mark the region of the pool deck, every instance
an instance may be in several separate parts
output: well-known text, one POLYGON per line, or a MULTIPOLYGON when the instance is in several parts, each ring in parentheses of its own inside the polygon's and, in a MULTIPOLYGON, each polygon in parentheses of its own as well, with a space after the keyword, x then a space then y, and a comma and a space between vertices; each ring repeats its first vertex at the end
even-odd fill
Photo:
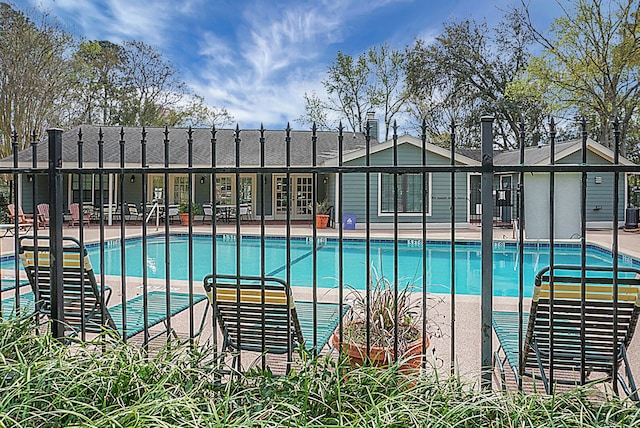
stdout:
MULTIPOLYGON (((452 311, 450 296, 446 295, 430 312, 429 318, 439 323, 444 333, 442 337, 432 337, 430 349, 442 374, 447 373, 451 366, 450 358, 451 338, 454 335, 455 363, 459 373, 477 380, 481 365, 480 355, 481 341, 480 297, 476 296, 456 295, 455 306, 452 311), (451 329, 451 314, 455 313, 455 328, 451 329)), ((618 230, 619 252, 640 259, 640 233, 618 230)), ((613 239, 613 230, 588 230, 586 241, 611 250, 613 239)), ((633 373, 640 381, 640 338, 635 337, 628 351, 633 373)), ((518 298, 493 297, 493 309, 517 311, 518 298)), ((456 229, 455 234, 456 240, 480 240, 481 230, 478 226, 465 229, 456 229)), ((100 230, 98 226, 92 225, 84 228, 84 238, 86 242, 95 242, 100 240, 100 230)), ((495 228, 494 233, 494 241, 514 241, 514 230, 495 228)), ((141 293, 142 280, 132 278, 127 284, 127 299, 141 293)), ((292 225, 290 230, 291 236, 312 236, 313 230, 310 225, 292 225)), ((435 230, 427 229, 427 239, 442 240, 449 240, 452 233, 448 230, 435 230)), ((400 239, 422 239, 422 230, 399 229, 397 234, 400 239)), ((189 332, 189 321, 186 312, 176 318, 174 327, 180 332, 189 332)), ((285 225, 266 225, 265 236, 284 236, 286 231, 285 225)), ((0 238, 0 254, 13 254, 13 237, 0 238)), ((295 300, 312 300, 311 289, 294 287, 295 300)), ((260 225, 252 224, 241 224, 241 234, 260 235, 260 225)), ((370 229, 371 237, 393 239, 394 230, 370 229)), ((121 229, 119 225, 105 228, 105 239, 113 239, 121 237, 121 229)), ((217 224, 217 234, 236 234, 236 224, 217 224)), ((138 225, 126 225, 125 232, 126 237, 142 236, 142 226, 138 225)), ((338 237, 340 232, 334 228, 317 230, 317 237, 338 237)), ((365 238, 365 229, 343 231, 344 238, 365 238)), ((336 290, 322 291, 318 295, 319 300, 337 301, 336 290)), ((179 291, 188 291, 189 286, 186 281, 177 281, 171 283, 171 289, 179 291)), ((193 228, 193 233, 211 233, 211 225, 196 224, 193 228)), ((148 281, 150 289, 164 289, 165 280, 148 281)), ((187 233, 189 228, 177 225, 170 225, 171 233, 187 233)), ((77 227, 70 228, 65 226, 64 235, 79 237, 79 231, 77 227)), ((195 278, 193 286, 194 292, 202 293, 201 278, 195 278)), ((163 224, 156 233, 155 226, 147 227, 147 234, 165 233, 163 224)), ((115 291, 109 305, 118 303, 121 298, 121 292, 115 291)), ((113 290, 118 290, 119 278, 108 278, 113 290)), ((204 305, 195 310, 195 323, 199 325, 200 317, 204 305)), ((203 331, 203 340, 212 335, 211 326, 203 331)), ((524 310, 528 311, 529 298, 524 300, 524 310)), ((498 343, 494 335, 493 348, 497 349, 498 343)), ((40 229, 39 233, 46 234, 47 230, 40 229)), ((568 241, 579 244, 579 239, 568 241)))

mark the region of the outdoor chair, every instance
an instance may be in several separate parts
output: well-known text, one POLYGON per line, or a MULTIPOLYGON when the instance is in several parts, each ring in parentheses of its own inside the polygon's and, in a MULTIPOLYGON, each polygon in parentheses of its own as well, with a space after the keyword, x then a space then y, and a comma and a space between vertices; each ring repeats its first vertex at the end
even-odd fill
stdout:
POLYGON ((82 216, 81 218, 80 212, 80 207, 78 203, 72 203, 69 207, 71 216, 71 220, 68 222, 69 227, 79 224, 80 220, 82 217, 82 222, 88 226, 90 225, 91 213, 87 211, 83 212, 82 216))
POLYGON ((211 223, 213 220, 213 205, 211 204, 206 204, 206 203, 202 205, 203 213, 203 217, 202 219, 203 223, 208 219, 211 223))
MULTIPOLYGON (((163 323, 164 329, 149 337, 148 342, 168 331, 167 318, 167 293, 159 291, 150 291, 145 295, 139 295, 125 302, 108 308, 107 304, 112 291, 107 286, 103 295, 97 282, 90 259, 85 248, 74 237, 63 237, 63 298, 65 334, 76 336, 79 332, 99 333, 105 330, 116 332, 120 337, 128 339, 145 330, 144 311, 145 305, 147 309, 147 322, 146 327, 150 328, 163 323), (123 306, 126 313, 126 321, 123 317, 123 306)), ((38 238, 36 250, 36 239, 32 235, 19 238, 19 255, 35 296, 35 309, 39 314, 49 317, 51 313, 51 300, 50 261, 49 257, 50 243, 48 237, 38 238)), ((171 292, 169 296, 170 318, 207 298, 202 294, 193 294, 191 300, 188 293, 171 292)), ((208 304, 203 314, 202 329, 208 308, 208 304)), ((173 329, 169 332, 177 337, 176 333, 173 329)))
POLYGON ((241 221, 242 220, 249 220, 250 218, 250 214, 251 212, 249 204, 243 203, 245 204, 240 204, 240 209, 239 213, 241 221))
POLYGON ((163 213, 163 220, 167 221, 170 223, 173 221, 179 221, 179 206, 174 204, 170 204, 172 205, 168 205, 167 210, 166 217, 163 213))
POLYGON ((141 222, 144 220, 143 215, 142 213, 138 211, 137 206, 133 203, 129 203, 125 205, 125 222, 141 222))
MULTIPOLYGON (((30 230, 34 225, 34 221, 33 214, 25 214, 23 211, 21 206, 18 206, 18 210, 17 215, 19 227, 21 230, 26 231, 30 230)), ((16 212, 14 204, 8 204, 7 208, 9 212, 9 219, 12 223, 16 216, 16 212)))
POLYGON ((49 226, 49 220, 50 216, 49 211, 49 204, 45 203, 42 203, 37 205, 38 216, 38 220, 44 228, 49 226))
POLYGON ((594 373, 604 374, 607 380, 615 379, 631 399, 638 401, 638 393, 627 359, 627 352, 634 333, 640 312, 640 270, 635 268, 620 268, 617 276, 617 298, 614 302, 614 275, 611 267, 586 267, 583 290, 582 285, 582 266, 555 265, 553 272, 553 282, 550 286, 550 266, 543 269, 536 275, 530 312, 522 315, 522 349, 518 344, 518 312, 494 312, 492 323, 500 344, 494 355, 494 366, 498 362, 503 388, 505 387, 505 362, 509 364, 517 382, 521 375, 543 381, 546 393, 551 393, 554 386, 549 380, 553 369, 553 383, 575 385, 582 383, 579 375, 584 360, 585 384, 595 379, 587 379, 594 373), (614 372, 614 360, 617 367, 624 370, 624 376, 620 371, 614 372), (520 348, 523 367, 519 369, 519 352, 520 348), (584 308, 584 325, 581 319, 581 308, 584 308), (614 358, 614 336, 617 351, 614 358), (617 324, 613 323, 616 316, 617 324))
MULTIPOLYGON (((278 278, 270 277, 242 276, 217 274, 205 276, 204 287, 223 336, 222 352, 230 352, 233 356, 232 366, 241 371, 238 350, 261 353, 286 354, 304 344, 306 349, 314 349, 319 352, 325 345, 338 325, 340 319, 350 307, 345 304, 341 305, 334 303, 316 302, 315 335, 314 331, 314 302, 294 301, 290 287, 286 282, 278 278)), ((291 363, 287 362, 287 372, 291 363)))

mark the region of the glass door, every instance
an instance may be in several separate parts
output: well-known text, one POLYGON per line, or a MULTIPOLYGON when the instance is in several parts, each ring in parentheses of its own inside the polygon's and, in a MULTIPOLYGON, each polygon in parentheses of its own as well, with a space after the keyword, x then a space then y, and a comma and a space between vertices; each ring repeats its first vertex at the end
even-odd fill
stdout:
POLYGON ((274 176, 273 184, 274 186, 273 192, 274 196, 274 218, 278 218, 280 219, 285 218, 288 208, 289 189, 288 182, 286 176, 274 176))
POLYGON ((311 219, 312 209, 311 205, 313 200, 313 181, 311 175, 294 175, 290 176, 292 185, 291 192, 289 192, 289 184, 285 175, 275 175, 273 182, 274 210, 274 218, 279 219, 286 219, 287 211, 291 207, 291 220, 311 219), (291 200, 289 204, 289 196, 291 200))
POLYGON ((295 176, 295 210, 293 214, 293 218, 298 219, 304 219, 311 218, 313 198, 313 181, 311 176, 295 176))

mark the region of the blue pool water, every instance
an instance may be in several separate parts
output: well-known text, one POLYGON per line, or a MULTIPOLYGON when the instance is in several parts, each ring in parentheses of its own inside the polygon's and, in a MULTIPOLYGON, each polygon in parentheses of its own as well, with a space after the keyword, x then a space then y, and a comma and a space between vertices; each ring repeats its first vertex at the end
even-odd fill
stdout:
MULTIPOLYGON (((147 261, 142 261, 142 241, 138 239, 126 240, 126 276, 141 277, 145 265, 149 278, 165 278, 165 237, 152 237, 147 240, 147 261)), ((481 247, 478 241, 456 243, 455 253, 456 275, 456 294, 480 295, 481 287, 481 247)), ((494 246, 494 296, 518 296, 518 246, 508 243, 497 242, 494 246)), ((425 279, 428 291, 434 293, 451 293, 451 243, 444 241, 427 241, 427 275, 425 279)), ((423 258, 421 241, 403 240, 398 243, 398 275, 403 286, 409 283, 422 290, 422 268, 423 258)), ((311 239, 292 237, 290 249, 291 285, 313 286, 313 248, 311 239)), ((357 289, 365 289, 366 270, 365 240, 343 240, 344 283, 357 289)), ((338 287, 339 241, 331 239, 320 241, 316 252, 317 274, 317 286, 323 288, 338 287)), ((530 296, 536 272, 549 264, 549 246, 525 245, 524 262, 524 296, 530 296)), ((286 279, 286 239, 267 237, 265 241, 265 271, 268 275, 286 279)), ((212 236, 193 236, 193 278, 197 283, 212 272, 212 236)), ((188 280, 188 237, 184 235, 172 235, 170 239, 170 279, 188 280)), ((240 268, 243 275, 260 275, 260 257, 261 238, 246 236, 241 239, 240 268)), ((370 263, 387 277, 393 278, 394 246, 391 240, 372 240, 371 244, 370 263)), ((234 236, 217 236, 216 255, 218 273, 236 274, 236 242, 234 236)), ((119 276, 121 272, 120 243, 114 243, 105 247, 105 274, 119 276)), ((555 246, 555 264, 580 264, 580 246, 563 244, 555 246)), ((590 244, 587 248, 587 266, 610 266, 612 262, 611 252, 590 244)), ((100 246, 89 246, 89 251, 95 270, 99 272, 100 246)), ((619 262, 620 266, 640 266, 639 262, 623 255, 619 262)))

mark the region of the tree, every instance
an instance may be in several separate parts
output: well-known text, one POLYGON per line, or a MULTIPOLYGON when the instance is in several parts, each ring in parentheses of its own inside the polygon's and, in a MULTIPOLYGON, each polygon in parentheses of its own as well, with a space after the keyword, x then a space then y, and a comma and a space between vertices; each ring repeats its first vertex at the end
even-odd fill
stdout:
POLYGON ((7 3, 0 3, 0 156, 11 155, 11 135, 15 131, 19 138, 19 149, 25 148, 31 140, 31 135, 42 136, 46 128, 59 123, 59 112, 64 110, 65 98, 71 86, 71 75, 67 57, 74 40, 46 15, 39 15, 34 12, 24 13, 15 9, 7 3))
POLYGON ((177 108, 189 92, 187 86, 179 77, 179 73, 169 61, 165 59, 157 49, 140 41, 127 41, 122 44, 124 62, 122 63, 124 94, 119 120, 120 124, 135 126, 160 126, 165 125, 165 110, 177 108))
POLYGON ((212 126, 221 127, 232 124, 234 120, 233 116, 224 108, 211 107, 205 103, 204 98, 198 95, 192 95, 183 106, 179 106, 176 110, 167 110, 166 113, 165 123, 170 126, 188 126, 197 127, 201 126, 212 127, 212 126))
POLYGON ((304 96, 305 104, 305 114, 294 120, 301 125, 311 128, 315 124, 317 130, 325 131, 337 128, 337 124, 332 121, 327 113, 330 109, 326 103, 313 91, 310 93, 305 92, 304 96))
POLYGON ((532 33, 537 41, 543 48, 543 53, 529 66, 529 73, 540 81, 541 85, 548 88, 547 94, 554 99, 567 115, 584 115, 594 122, 596 139, 606 145, 612 146, 611 120, 615 117, 619 118, 623 153, 626 153, 626 144, 640 101, 640 29, 638 21, 640 17, 640 2, 636 0, 572 0, 562 3, 563 16, 556 19, 547 35, 538 30, 531 21, 528 5, 523 2, 525 13, 523 23, 532 33))
POLYGON ((335 61, 327 67, 327 78, 322 82, 327 94, 327 100, 322 99, 314 92, 305 94, 305 114, 295 121, 305 125, 316 123, 318 129, 335 129, 337 122, 344 119, 354 131, 363 132, 367 113, 379 109, 383 111, 385 127, 385 140, 388 139, 390 125, 396 115, 402 111, 406 100, 404 89, 404 68, 405 56, 403 52, 391 48, 387 43, 377 47, 373 47, 356 57, 338 51, 335 61))
POLYGON ((88 123, 108 125, 116 125, 115 119, 119 116, 120 103, 123 93, 123 71, 124 53, 121 46, 109 41, 88 41, 80 44, 78 49, 74 56, 74 69, 77 80, 75 106, 77 123, 88 123))
POLYGON ((226 109, 208 106, 202 97, 189 91, 184 82, 179 79, 179 73, 155 48, 138 41, 126 42, 120 45, 107 41, 91 41, 81 43, 74 57, 74 70, 77 82, 72 114, 72 124, 87 123, 111 125, 138 126, 142 125, 151 126, 222 126, 230 124, 234 120, 226 109))
POLYGON ((391 122, 404 106, 407 96, 404 90, 404 73, 406 57, 403 52, 390 48, 388 44, 383 44, 380 48, 372 47, 368 52, 369 63, 373 74, 375 88, 373 91, 373 99, 371 103, 373 107, 382 107, 384 112, 385 133, 385 137, 384 141, 388 141, 391 122))
POLYGON ((343 114, 354 132, 362 132, 365 124, 366 113, 372 109, 373 89, 370 82, 370 71, 366 55, 363 54, 355 58, 350 55, 338 52, 335 62, 330 65, 327 71, 328 77, 323 84, 330 98, 332 109, 343 114))
MULTIPOLYGON (((523 92, 512 86, 526 67, 529 56, 528 50, 531 40, 530 34, 520 23, 519 12, 514 10, 506 15, 495 29, 490 29, 485 22, 479 24, 472 20, 446 23, 442 34, 429 44, 419 39, 408 50, 406 67, 408 96, 412 103, 414 112, 421 112, 425 105, 445 120, 432 126, 438 135, 449 129, 452 117, 461 129, 474 130, 466 144, 472 144, 479 140, 477 126, 482 115, 495 114, 495 125, 496 145, 503 149, 511 149, 518 144, 518 135, 521 116, 526 115, 536 118, 529 126, 539 126, 539 118, 545 113, 545 104, 531 93, 526 98, 522 97, 523 92)), ((534 137, 541 134, 529 132, 534 137)), ((528 141, 532 144, 538 141, 528 141)))

